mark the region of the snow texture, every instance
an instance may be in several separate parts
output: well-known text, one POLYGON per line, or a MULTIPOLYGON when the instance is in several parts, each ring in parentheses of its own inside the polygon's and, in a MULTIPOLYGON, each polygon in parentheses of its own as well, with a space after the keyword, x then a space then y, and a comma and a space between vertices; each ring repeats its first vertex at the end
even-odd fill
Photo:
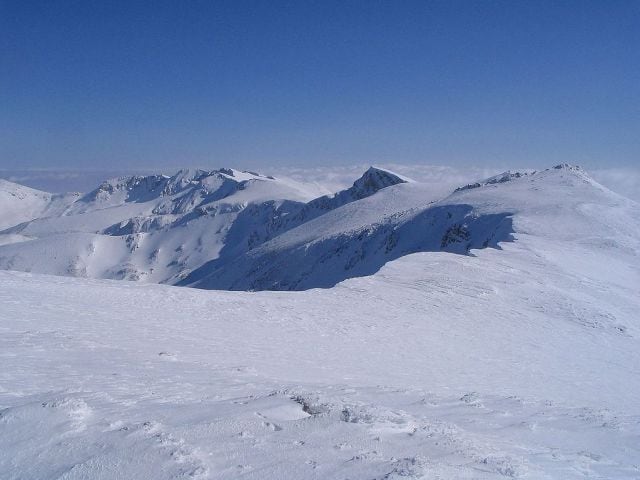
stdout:
MULTIPOLYGON (((4 232, 13 242, 0 247, 4 259, 11 250, 34 270, 60 273, 72 252, 79 257, 70 276, 105 277, 121 240, 136 252, 155 235, 159 259, 173 242, 216 239, 221 250, 237 248, 221 271, 240 286, 298 288, 306 291, 213 291, 147 283, 64 277, 13 271, 0 271, 0 479, 212 478, 467 479, 640 479, 640 320, 640 215, 637 204, 605 189, 576 167, 561 166, 544 171, 489 179, 439 200, 402 177, 362 197, 354 196, 294 226, 278 221, 277 211, 293 215, 310 207, 302 186, 234 171, 112 181, 64 206, 65 211, 17 225, 4 232), (246 233, 263 226, 253 249, 228 240, 232 228, 246 233), (216 215, 189 216, 199 209, 216 208, 216 215), (224 223, 225 235, 205 237, 224 223), (76 253, 88 242, 95 252, 76 253), (134 249, 136 234, 144 240, 134 249), (355 273, 342 274, 345 264, 355 273)), ((139 273, 141 266, 133 263, 125 277, 139 273)), ((39 214, 38 201, 29 200, 29 210, 39 214)), ((191 255, 193 245, 185 244, 181 255, 191 255)), ((170 269, 161 274, 145 281, 164 280, 170 269)))

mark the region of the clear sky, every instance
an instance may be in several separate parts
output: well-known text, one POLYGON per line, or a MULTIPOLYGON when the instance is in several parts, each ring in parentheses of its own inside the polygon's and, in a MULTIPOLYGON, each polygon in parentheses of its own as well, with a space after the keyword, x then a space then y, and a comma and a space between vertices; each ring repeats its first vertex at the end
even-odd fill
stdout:
POLYGON ((640 1, 453 1, 227 1, 58 1, 0 0, 0 168, 159 168, 193 166, 329 165, 384 162, 468 165, 548 166, 563 161, 592 167, 637 165, 640 161, 640 1))

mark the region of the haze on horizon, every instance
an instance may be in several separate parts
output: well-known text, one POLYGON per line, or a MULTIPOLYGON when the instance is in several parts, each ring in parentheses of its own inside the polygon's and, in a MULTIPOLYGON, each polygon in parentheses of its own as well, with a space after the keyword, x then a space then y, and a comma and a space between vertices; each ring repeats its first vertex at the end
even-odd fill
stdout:
POLYGON ((640 3, 621 1, 506 2, 244 2, 29 2, 7 1, 0 3, 0 139, 0 169, 164 170, 185 166, 253 168, 294 165, 302 168, 339 165, 404 163, 486 167, 546 167, 566 161, 593 169, 637 167, 640 145, 640 3))

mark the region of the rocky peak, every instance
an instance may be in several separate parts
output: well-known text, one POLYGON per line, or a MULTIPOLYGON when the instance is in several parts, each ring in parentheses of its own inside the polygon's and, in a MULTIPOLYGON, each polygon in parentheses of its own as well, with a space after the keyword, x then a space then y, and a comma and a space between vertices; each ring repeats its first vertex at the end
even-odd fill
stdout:
POLYGON ((398 175, 386 170, 374 167, 370 167, 359 179, 355 181, 353 185, 349 190, 355 198, 364 198, 371 195, 379 190, 383 188, 402 183, 407 183, 407 179, 403 178, 398 175))

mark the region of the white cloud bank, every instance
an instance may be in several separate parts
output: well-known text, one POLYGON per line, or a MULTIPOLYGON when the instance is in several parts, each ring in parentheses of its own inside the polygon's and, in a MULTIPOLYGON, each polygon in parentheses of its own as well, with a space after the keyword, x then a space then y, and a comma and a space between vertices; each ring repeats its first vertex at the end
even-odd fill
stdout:
POLYGON ((588 171, 594 179, 603 185, 612 190, 637 202, 640 202, 640 167, 622 167, 618 168, 596 169, 588 171))

